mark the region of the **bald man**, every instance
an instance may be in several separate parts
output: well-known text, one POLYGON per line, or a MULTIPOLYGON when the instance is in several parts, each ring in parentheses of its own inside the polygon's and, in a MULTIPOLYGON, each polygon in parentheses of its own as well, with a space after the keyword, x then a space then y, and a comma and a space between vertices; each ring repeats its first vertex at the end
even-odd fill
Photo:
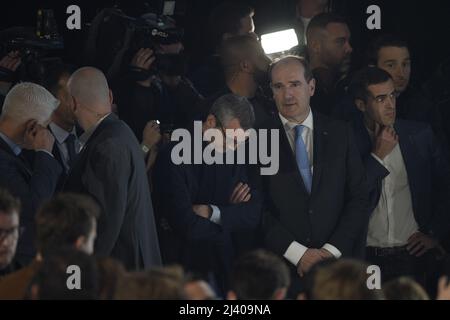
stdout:
POLYGON ((68 89, 73 101, 72 109, 77 121, 85 133, 80 137, 81 147, 80 153, 71 170, 63 190, 91 195, 101 206, 102 212, 98 221, 97 239, 94 252, 99 255, 110 256, 119 260, 130 270, 147 269, 152 266, 161 265, 159 246, 157 237, 153 211, 142 152, 138 142, 129 127, 112 113, 111 107, 113 98, 106 79, 102 72, 92 67, 83 67, 72 74, 68 82, 68 89))

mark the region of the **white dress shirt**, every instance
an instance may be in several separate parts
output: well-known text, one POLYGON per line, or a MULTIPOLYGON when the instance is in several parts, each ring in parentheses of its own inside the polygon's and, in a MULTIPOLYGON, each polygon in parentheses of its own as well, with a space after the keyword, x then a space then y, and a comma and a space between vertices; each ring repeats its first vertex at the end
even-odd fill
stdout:
MULTIPOLYGON (((287 136, 291 149, 295 156, 295 137, 296 133, 295 131, 295 127, 300 124, 304 126, 302 133, 302 138, 305 144, 307 150, 309 162, 311 167, 311 172, 313 175, 313 133, 314 127, 312 110, 310 109, 309 115, 307 117, 302 123, 295 123, 288 120, 280 114, 279 115, 287 136)), ((295 241, 293 241, 284 253, 284 257, 294 265, 297 266, 304 254, 309 248, 295 241)), ((332 254, 335 258, 340 258, 342 254, 337 248, 327 243, 321 248, 325 249, 332 254)))
POLYGON ((397 144, 390 154, 382 160, 374 154, 371 155, 389 171, 389 175, 384 178, 382 182, 382 188, 380 198, 377 206, 372 214, 370 219, 367 240, 367 245, 374 247, 388 247, 403 246, 407 244, 409 237, 419 230, 419 228, 414 216, 411 195, 406 168, 399 144, 397 144))

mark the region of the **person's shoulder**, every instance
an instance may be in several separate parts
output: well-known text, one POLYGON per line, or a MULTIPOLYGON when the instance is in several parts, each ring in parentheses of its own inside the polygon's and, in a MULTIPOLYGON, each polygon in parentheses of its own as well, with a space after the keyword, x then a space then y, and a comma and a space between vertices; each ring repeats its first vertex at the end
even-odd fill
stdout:
POLYGON ((314 128, 320 128, 325 130, 332 131, 332 133, 347 132, 349 127, 349 123, 345 121, 333 118, 323 114, 316 112, 314 113, 313 114, 314 124, 314 128))
POLYGON ((409 120, 397 119, 395 125, 398 131, 405 133, 412 134, 416 134, 425 132, 429 131, 431 132, 432 130, 430 125, 424 122, 409 120))
POLYGON ((40 265, 40 262, 33 261, 31 264, 0 279, 0 300, 5 300, 12 299, 17 300, 25 298, 26 291, 30 282, 36 273, 40 265))

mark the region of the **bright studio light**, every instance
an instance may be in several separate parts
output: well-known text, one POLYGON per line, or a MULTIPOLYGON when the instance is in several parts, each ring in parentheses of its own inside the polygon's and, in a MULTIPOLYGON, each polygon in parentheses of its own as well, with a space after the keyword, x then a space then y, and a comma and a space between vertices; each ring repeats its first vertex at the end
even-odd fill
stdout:
POLYGON ((285 30, 271 33, 265 34, 261 36, 261 43, 264 50, 266 54, 271 54, 285 51, 289 50, 297 45, 298 45, 298 39, 296 33, 294 29, 289 29, 285 30))

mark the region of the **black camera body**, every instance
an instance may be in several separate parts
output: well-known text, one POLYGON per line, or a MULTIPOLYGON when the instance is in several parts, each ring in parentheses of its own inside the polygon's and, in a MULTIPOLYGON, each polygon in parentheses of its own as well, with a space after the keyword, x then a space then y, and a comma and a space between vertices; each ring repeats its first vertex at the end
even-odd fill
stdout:
POLYGON ((21 59, 21 64, 18 69, 14 73, 9 70, 2 68, 0 70, 0 80, 9 82, 22 81, 31 81, 40 83, 44 80, 48 66, 61 60, 59 57, 50 55, 64 48, 64 43, 62 38, 41 38, 37 36, 32 28, 20 27, 15 27, 0 32, 0 55, 2 57, 13 51, 17 51, 21 59))

